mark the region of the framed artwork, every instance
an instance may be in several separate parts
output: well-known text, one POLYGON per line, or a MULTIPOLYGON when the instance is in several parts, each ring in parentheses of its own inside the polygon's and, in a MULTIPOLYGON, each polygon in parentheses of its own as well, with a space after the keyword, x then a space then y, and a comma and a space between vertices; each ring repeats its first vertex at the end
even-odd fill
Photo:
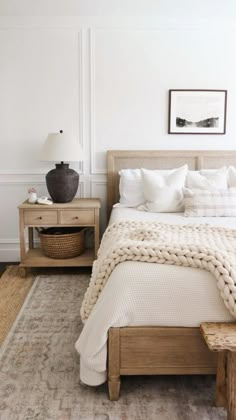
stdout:
POLYGON ((171 134, 225 134, 226 130, 226 119, 227 97, 227 90, 189 90, 185 89, 181 90, 175 89, 173 90, 169 90, 169 110, 168 133, 171 134))

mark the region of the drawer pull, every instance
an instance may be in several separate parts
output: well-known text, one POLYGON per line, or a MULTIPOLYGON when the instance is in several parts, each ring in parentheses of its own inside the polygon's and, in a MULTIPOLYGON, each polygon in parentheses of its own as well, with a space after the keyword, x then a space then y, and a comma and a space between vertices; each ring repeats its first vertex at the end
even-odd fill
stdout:
POLYGON ((38 219, 42 220, 42 216, 39 216, 38 219))
POLYGON ((80 218, 78 216, 74 216, 74 219, 78 220, 80 218))

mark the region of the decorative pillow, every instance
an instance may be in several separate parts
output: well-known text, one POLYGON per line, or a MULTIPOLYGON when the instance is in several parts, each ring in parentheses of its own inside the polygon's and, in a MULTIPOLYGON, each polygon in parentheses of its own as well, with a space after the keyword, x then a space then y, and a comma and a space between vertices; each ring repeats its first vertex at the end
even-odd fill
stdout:
MULTIPOLYGON (((141 169, 123 169, 119 171, 120 179, 119 188, 120 199, 118 204, 115 204, 115 207, 136 207, 140 205, 145 203, 145 198, 143 190, 143 185, 142 178, 141 169)), ((150 170, 150 172, 159 174, 166 175, 170 174, 173 170, 169 170, 163 169, 165 170, 150 170)))
POLYGON ((119 188, 120 196, 120 205, 126 207, 136 207, 141 204, 145 202, 142 186, 142 182, 141 171, 140 169, 123 169, 119 172, 120 178, 119 188))
POLYGON ((236 168, 233 166, 229 166, 228 171, 228 183, 230 188, 235 187, 236 187, 236 168))
POLYGON ((200 189, 190 189, 184 188, 184 201, 185 209, 184 216, 191 217, 207 217, 236 216, 236 188, 226 189, 222 189, 211 191, 200 189))
POLYGON ((185 182, 188 167, 189 166, 185 165, 179 168, 167 171, 153 171, 145 169, 141 169, 144 195, 146 201, 145 205, 138 208, 141 210, 145 210, 151 212, 180 212, 184 210, 183 201, 183 190, 185 182))
POLYGON ((228 172, 226 167, 222 167, 222 168, 215 170, 210 170, 190 171, 188 172, 186 182, 186 188, 201 189, 209 190, 222 189, 227 189, 228 185, 227 179, 228 175, 228 172))

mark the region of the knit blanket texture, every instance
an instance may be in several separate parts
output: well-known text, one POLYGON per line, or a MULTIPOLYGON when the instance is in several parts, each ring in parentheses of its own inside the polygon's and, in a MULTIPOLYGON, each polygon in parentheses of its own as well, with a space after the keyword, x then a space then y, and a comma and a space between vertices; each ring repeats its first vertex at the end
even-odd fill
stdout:
POLYGON ((89 316, 99 296, 116 265, 125 261, 140 261, 149 263, 166 264, 189 267, 207 270, 215 277, 217 287, 226 307, 235 318, 236 316, 236 230, 227 228, 211 226, 206 224, 193 224, 179 225, 153 222, 123 221, 109 225, 103 236, 98 253, 98 258, 94 263, 90 283, 84 297, 81 309, 81 317, 84 323, 89 316))

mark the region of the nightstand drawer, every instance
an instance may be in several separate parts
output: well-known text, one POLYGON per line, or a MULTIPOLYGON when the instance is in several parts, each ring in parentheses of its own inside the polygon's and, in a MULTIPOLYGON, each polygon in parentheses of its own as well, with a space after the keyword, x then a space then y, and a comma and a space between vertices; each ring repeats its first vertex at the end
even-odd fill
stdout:
POLYGON ((94 210, 88 209, 82 209, 84 210, 79 209, 77 210, 66 210, 60 211, 60 215, 59 220, 60 220, 60 224, 71 225, 79 225, 94 224, 95 220, 94 215, 94 210))
POLYGON ((57 211, 37 210, 33 211, 29 210, 30 211, 25 210, 27 211, 24 211, 24 223, 27 225, 48 225, 57 224, 57 211))

